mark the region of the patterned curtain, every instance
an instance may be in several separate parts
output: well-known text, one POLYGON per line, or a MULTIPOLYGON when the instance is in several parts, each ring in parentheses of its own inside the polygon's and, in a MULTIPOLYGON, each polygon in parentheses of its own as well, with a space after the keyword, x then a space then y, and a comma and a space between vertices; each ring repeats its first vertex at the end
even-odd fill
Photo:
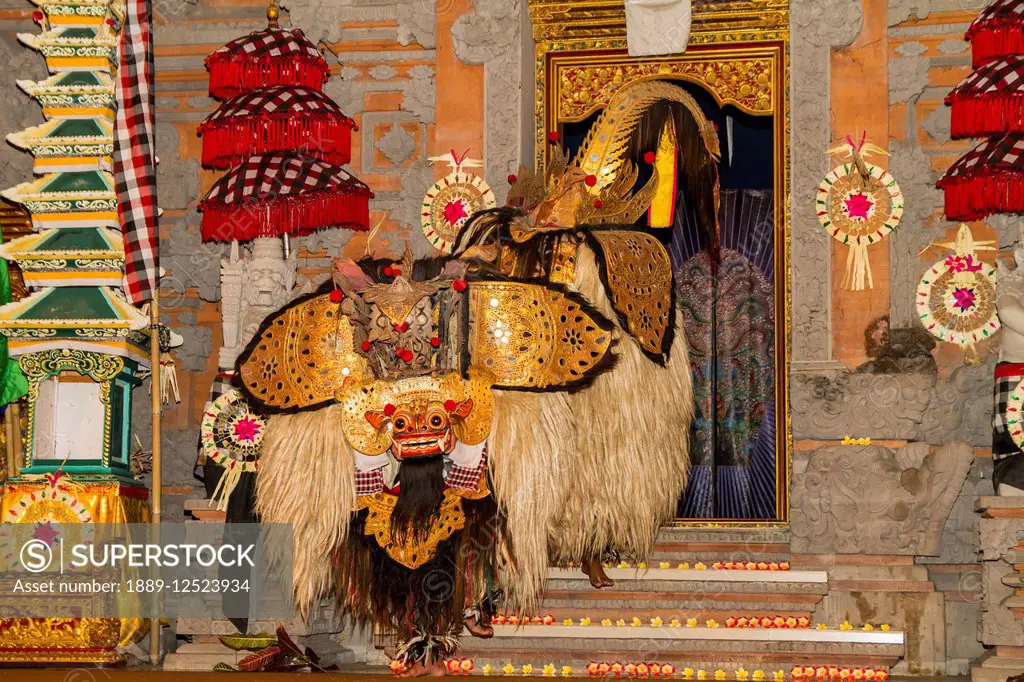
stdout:
POLYGON ((717 260, 712 258, 702 240, 694 212, 687 209, 681 195, 669 248, 676 272, 677 286, 694 378, 696 416, 690 433, 691 469, 690 482, 678 512, 682 518, 758 519, 775 517, 776 487, 775 407, 774 210, 771 190, 722 190, 720 207, 721 245, 717 260))

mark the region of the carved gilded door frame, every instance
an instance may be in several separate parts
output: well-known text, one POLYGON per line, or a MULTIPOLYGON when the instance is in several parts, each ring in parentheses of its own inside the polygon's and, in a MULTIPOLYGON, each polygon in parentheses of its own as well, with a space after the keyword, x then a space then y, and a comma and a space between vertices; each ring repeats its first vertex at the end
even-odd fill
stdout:
POLYGON ((694 0, 690 44, 685 54, 663 57, 632 59, 626 51, 626 30, 623 0, 530 0, 530 14, 536 42, 535 163, 539 171, 546 165, 547 134, 561 124, 582 121, 601 109, 620 86, 643 80, 678 80, 694 83, 712 95, 720 106, 731 105, 752 115, 774 117, 774 189, 775 233, 775 310, 783 312, 776 324, 776 519, 765 522, 718 520, 676 521, 679 526, 724 527, 776 526, 788 524, 792 447, 788 383, 791 351, 789 128, 789 0, 694 0))

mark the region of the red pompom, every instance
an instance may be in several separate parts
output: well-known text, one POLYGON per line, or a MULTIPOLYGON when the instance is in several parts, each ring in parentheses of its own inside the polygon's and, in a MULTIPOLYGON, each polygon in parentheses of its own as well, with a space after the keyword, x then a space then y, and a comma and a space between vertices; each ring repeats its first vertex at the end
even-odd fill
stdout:
POLYGON ((561 140, 561 134, 557 131, 553 131, 548 134, 548 139, 550 143, 555 144, 559 143, 561 140))
POLYGON ((508 174, 507 180, 510 185, 514 184, 518 181, 518 177, 514 174, 510 174, 509 176, 508 174))
POLYGON ((413 351, 406 349, 402 354, 401 359, 408 363, 413 360, 415 356, 413 351))
POLYGON ((457 279, 453 281, 452 286, 456 291, 461 293, 467 288, 467 284, 466 280, 462 279, 457 279))
POLYGON ((394 405, 389 403, 385 405, 384 410, 384 414, 389 417, 395 413, 396 409, 394 405))
POLYGON ((456 402, 450 399, 445 401, 444 406, 445 410, 449 412, 453 411, 456 407, 456 402))
POLYGON ((390 277, 394 275, 394 268, 389 265, 384 267, 383 271, 384 275, 390 277))
POLYGON ((401 269, 397 266, 392 266, 391 271, 392 269, 392 274, 397 277, 401 274, 401 269))
POLYGON ((408 323, 404 322, 394 326, 395 331, 399 333, 403 333, 407 331, 409 327, 408 323))
POLYGON ((656 154, 652 151, 647 151, 644 156, 644 161, 648 164, 653 164, 656 159, 656 154))
POLYGON ((33 21, 37 22, 41 22, 45 16, 43 12, 37 10, 32 13, 32 17, 33 21))
POLYGON ((371 348, 371 343, 368 341, 364 340, 361 345, 363 352, 369 352, 371 348))
POLYGON ((594 187, 597 183, 597 179, 596 175, 588 175, 584 180, 585 184, 589 187, 594 187))
POLYGON ((603 206, 603 201, 599 199, 596 199, 593 203, 594 208, 597 209, 601 209, 603 206))
POLYGON ((437 336, 433 336, 435 337, 432 337, 430 342, 433 348, 439 348, 440 344, 440 340, 437 336))
POLYGON ((394 351, 395 356, 399 358, 403 355, 405 349, 401 346, 397 346, 394 351))
POLYGON ((339 289, 335 288, 336 289, 331 290, 329 297, 331 302, 337 304, 343 300, 344 296, 343 292, 339 289))

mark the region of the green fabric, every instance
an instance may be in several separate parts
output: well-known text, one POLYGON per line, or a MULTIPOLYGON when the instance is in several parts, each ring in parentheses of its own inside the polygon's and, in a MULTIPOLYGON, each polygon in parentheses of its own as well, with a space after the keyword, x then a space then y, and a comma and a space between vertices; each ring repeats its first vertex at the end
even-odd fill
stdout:
MULTIPOLYGON (((28 393, 28 383, 17 362, 12 360, 9 355, 6 337, 0 336, 0 405, 5 405, 14 402, 28 393)), ((0 258, 0 304, 5 304, 12 301, 11 285, 6 260, 0 258)), ((0 232, 0 241, 2 241, 2 232, 0 232)))

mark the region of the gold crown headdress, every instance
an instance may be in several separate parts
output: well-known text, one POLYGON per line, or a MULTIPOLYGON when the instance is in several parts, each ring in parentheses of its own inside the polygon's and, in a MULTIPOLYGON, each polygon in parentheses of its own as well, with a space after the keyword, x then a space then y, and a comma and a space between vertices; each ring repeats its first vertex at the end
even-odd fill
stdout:
MULTIPOLYGON (((692 96, 678 86, 658 81, 649 81, 622 88, 611 99, 571 163, 562 148, 557 133, 552 134, 553 149, 543 178, 522 166, 510 190, 506 203, 523 211, 526 215, 513 221, 511 232, 515 241, 525 241, 538 233, 571 229, 580 225, 610 223, 631 224, 647 211, 661 183, 671 182, 673 178, 663 178, 655 165, 650 180, 634 192, 640 169, 629 158, 630 147, 645 115, 657 104, 667 102, 679 104, 687 111, 706 152, 705 163, 716 162, 720 154, 717 133, 692 96)), ((656 130, 660 136, 677 137, 673 119, 669 118, 656 130)), ((644 159, 653 164, 655 154, 649 151, 644 159)))

